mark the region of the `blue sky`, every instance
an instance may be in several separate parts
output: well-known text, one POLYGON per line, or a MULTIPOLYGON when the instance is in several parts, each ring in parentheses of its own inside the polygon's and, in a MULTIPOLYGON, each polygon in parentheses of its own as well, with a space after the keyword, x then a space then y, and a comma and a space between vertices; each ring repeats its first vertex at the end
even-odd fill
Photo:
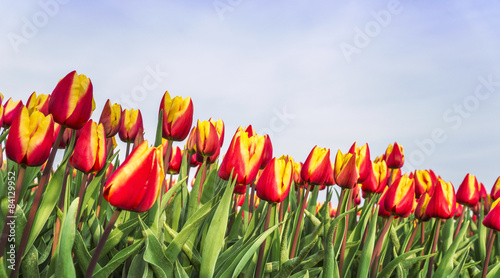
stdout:
POLYGON ((331 148, 333 160, 337 150, 347 151, 353 141, 369 144, 373 158, 383 153, 388 145, 396 141, 404 147, 407 160, 407 170, 430 168, 457 187, 467 173, 475 174, 489 190, 500 173, 499 113, 500 95, 500 35, 500 3, 492 1, 272 1, 233 0, 211 1, 68 1, 44 0, 39 2, 7 1, 0 13, 0 91, 7 97, 26 100, 32 92, 50 93, 59 79, 74 69, 92 78, 97 107, 92 118, 97 120, 107 98, 131 108, 140 108, 145 121, 146 139, 153 139, 158 105, 164 92, 193 98, 196 119, 221 118, 226 122, 226 143, 230 140, 237 127, 252 124, 258 132, 271 134, 276 156, 288 154, 303 162, 314 145, 331 148), (143 81, 146 77, 154 84, 145 88, 143 81))

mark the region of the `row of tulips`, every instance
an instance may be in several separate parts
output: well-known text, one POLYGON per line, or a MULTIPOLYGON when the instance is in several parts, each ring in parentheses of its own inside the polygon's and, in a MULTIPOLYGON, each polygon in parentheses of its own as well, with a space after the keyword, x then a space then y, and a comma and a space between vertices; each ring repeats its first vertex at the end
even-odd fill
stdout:
POLYGON ((3 128, 0 143, 7 159, 1 163, 0 186, 2 234, 0 240, 0 277, 25 277, 369 277, 498 277, 500 273, 500 243, 496 236, 500 228, 500 177, 489 194, 473 175, 467 174, 458 189, 429 169, 403 174, 404 150, 397 142, 389 146, 384 154, 371 160, 368 144, 359 146, 355 142, 345 154, 339 149, 332 161, 330 149, 315 146, 302 164, 286 154, 276 158, 269 135, 258 135, 251 126, 237 129, 225 154, 221 155, 225 132, 224 121, 217 120, 198 121, 193 128, 193 104, 191 98, 173 97, 166 91, 159 105, 158 121, 154 145, 144 140, 144 129, 141 111, 106 102, 98 123, 90 119, 95 107, 92 82, 89 78, 74 71, 62 78, 50 95, 31 95, 26 103, 9 98, 0 108, 0 124, 3 128), (125 161, 119 159, 115 136, 126 143, 125 161), (317 203, 320 190, 326 190, 326 203, 317 203), (64 152, 59 165, 53 165, 58 149, 64 152), (174 147, 172 143, 185 141, 184 148, 174 147), (337 195, 338 205, 335 209, 331 201, 337 195))

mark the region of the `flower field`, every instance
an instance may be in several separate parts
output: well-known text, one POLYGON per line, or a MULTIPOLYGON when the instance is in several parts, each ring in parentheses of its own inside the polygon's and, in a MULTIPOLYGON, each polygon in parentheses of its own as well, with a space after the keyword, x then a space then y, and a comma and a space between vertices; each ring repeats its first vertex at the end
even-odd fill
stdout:
POLYGON ((167 91, 149 119, 157 118, 157 130, 144 130, 143 116, 138 109, 126 109, 107 101, 97 123, 90 119, 95 109, 92 81, 86 76, 73 70, 59 81, 50 95, 31 95, 28 100, 0 99, 1 150, 0 193, 1 202, 0 277, 343 277, 500 277, 500 244, 497 234, 500 229, 500 177, 489 194, 473 174, 467 174, 460 185, 454 185, 430 169, 404 173, 401 169, 405 161, 403 147, 397 143, 389 145, 384 154, 371 154, 368 144, 361 145, 354 142, 350 149, 335 151, 315 146, 305 158, 274 154, 270 136, 256 133, 251 125, 227 132, 223 120, 208 119, 193 121, 194 107, 191 97, 170 96, 167 91), (155 143, 144 140, 144 132, 155 135, 155 143), (326 191, 326 202, 318 202, 319 191, 326 191), (126 149, 117 149, 116 140, 126 142, 126 149), (228 146, 226 153, 221 153, 222 146, 228 146), (173 146, 174 142, 181 143, 183 148, 173 146))

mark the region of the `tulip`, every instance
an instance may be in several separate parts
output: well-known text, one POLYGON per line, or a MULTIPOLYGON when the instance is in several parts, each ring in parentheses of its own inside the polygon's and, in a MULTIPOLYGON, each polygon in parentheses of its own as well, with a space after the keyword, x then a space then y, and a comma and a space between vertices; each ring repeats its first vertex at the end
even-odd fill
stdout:
POLYGON ((24 106, 23 102, 21 100, 15 101, 12 100, 12 98, 9 98, 3 106, 3 127, 6 128, 10 127, 14 119, 17 114, 24 106))
POLYGON ((5 148, 6 156, 10 159, 20 164, 28 166, 39 166, 45 163, 49 156, 52 146, 54 125, 52 116, 44 116, 41 112, 35 111, 30 116, 27 107, 22 106, 19 112, 13 119, 9 133, 6 141, 5 148))
POLYGON ((456 202, 457 202, 465 206, 472 207, 476 206, 478 202, 480 197, 478 187, 478 181, 474 175, 467 174, 458 189, 456 193, 456 202))
POLYGON ((288 159, 283 157, 278 159, 273 158, 263 171, 256 185, 257 195, 260 199, 273 203, 281 203, 288 195, 293 177, 293 159, 288 159))
POLYGON ((363 192, 376 193, 382 193, 387 184, 388 174, 388 170, 386 162, 383 160, 379 160, 381 161, 371 163, 370 172, 368 178, 361 184, 361 188, 363 192))
POLYGON ((160 112, 163 108, 163 125, 162 134, 163 138, 168 140, 179 141, 183 141, 188 135, 191 128, 193 117, 193 105, 192 101, 190 97, 184 98, 177 96, 172 99, 167 91, 164 95, 162 99, 160 107, 160 112))
POLYGON ((196 156, 196 154, 192 154, 194 155, 190 155, 190 157, 189 161, 190 167, 195 167, 201 164, 197 161, 196 156))
POLYGON ((192 128, 186 143, 186 147, 187 151, 191 154, 195 154, 196 152, 196 126, 195 126, 192 128))
POLYGON ((49 103, 49 111, 53 116, 55 122, 63 126, 74 129, 80 129, 86 124, 95 108, 95 105, 93 97, 93 88, 91 80, 82 74, 78 75, 76 71, 72 71, 59 81, 51 95, 49 103))
POLYGON ((487 191, 483 183, 481 181, 478 186, 480 198, 483 200, 487 200, 488 196, 487 191))
POLYGON ((183 154, 182 150, 178 147, 174 147, 172 150, 172 154, 170 157, 169 167, 167 172, 170 174, 179 174, 180 169, 182 161, 183 155, 183 154))
POLYGON ((27 107, 30 114, 31 114, 36 110, 40 111, 40 112, 46 116, 49 114, 49 105, 50 95, 41 94, 37 97, 36 92, 33 92, 30 96, 27 102, 26 107, 27 107))
POLYGON ((369 148, 367 143, 360 147, 357 146, 357 142, 354 142, 354 143, 349 150, 349 153, 354 154, 356 154, 356 166, 359 172, 359 177, 357 182, 360 183, 364 182, 368 177, 370 173, 370 166, 371 162, 370 157, 370 153, 369 148))
POLYGON ((245 184, 236 184, 234 190, 233 188, 233 193, 238 194, 245 194, 247 190, 247 185, 245 184))
POLYGON ((162 154, 162 146, 158 147, 148 147, 148 141, 145 141, 134 149, 121 165, 117 168, 109 178, 106 183, 103 194, 104 198, 112 205, 120 209, 137 212, 143 212, 149 210, 155 202, 159 194, 164 177, 162 154))
POLYGON ((359 193, 360 185, 359 183, 355 185, 356 186, 352 189, 353 191, 352 196, 352 200, 356 206, 360 205, 361 201, 361 198, 359 193))
POLYGON ((429 195, 427 192, 424 192, 421 196, 418 202, 417 207, 415 211, 415 217, 421 221, 424 222, 430 220, 431 217, 429 216, 425 213, 431 197, 429 195))
POLYGON ((263 154, 262 158, 262 162, 260 168, 261 169, 263 169, 268 165, 272 158, 273 154, 273 149, 271 141, 269 135, 265 134, 267 135, 264 135, 265 139, 263 154))
POLYGON ((109 98, 106 102, 101 114, 99 122, 103 124, 106 136, 108 138, 115 136, 119 132, 121 124, 121 120, 122 110, 121 105, 115 103, 115 104, 111 105, 109 98))
POLYGON ((195 133, 196 137, 196 152, 205 157, 209 157, 215 154, 220 147, 218 134, 215 126, 209 121, 204 121, 202 122, 198 121, 195 133))
POLYGON ((435 189, 433 195, 430 200, 425 213, 430 217, 444 219, 448 219, 454 216, 456 211, 456 197, 454 188, 451 182, 446 182, 440 179, 439 178, 435 189))
POLYGON ((295 162, 294 165, 293 174, 293 178, 295 185, 296 190, 298 190, 298 188, 304 184, 304 182, 301 177, 301 171, 303 164, 302 162, 295 162))
POLYGON ((345 155, 339 150, 338 150, 335 161, 335 165, 333 173, 334 178, 337 185, 344 188, 352 189, 356 184, 360 176, 358 167, 356 167, 356 162, 357 158, 356 153, 352 154, 353 153, 346 153, 345 155))
POLYGON ((219 119, 216 121, 215 121, 211 118, 208 120, 214 125, 217 131, 219 142, 220 147, 222 147, 224 139, 225 131, 225 127, 224 122, 220 119, 219 119))
POLYGON ((123 109, 121 116, 119 134, 120 139, 125 142, 130 143, 134 142, 136 136, 141 128, 143 129, 143 124, 142 115, 139 109, 123 109))
POLYGON ((330 150, 325 148, 320 148, 316 146, 311 150, 308 156, 302 167, 301 173, 301 177, 303 181, 309 184, 314 185, 322 185, 328 178, 328 177, 333 175, 332 164, 330 160, 330 150))
POLYGON ((488 267, 493 244, 495 240, 496 233, 493 233, 493 230, 500 231, 500 223, 498 220, 500 217, 500 206, 497 205, 500 200, 498 200, 493 203, 490 212, 486 216, 483 221, 483 225, 491 229, 488 235, 487 240, 487 246, 485 262, 484 264, 482 278, 486 277, 488 272, 488 267))
POLYGON ((456 212, 454 216, 455 220, 457 218, 461 218, 461 217, 464 212, 464 208, 461 204, 457 203, 456 206, 456 212))
POLYGON ((233 170, 233 179, 236 178, 236 184, 249 184, 254 180, 261 165, 265 139, 264 137, 256 134, 252 136, 240 127, 236 132, 224 157, 219 171, 219 175, 223 180, 228 180, 233 170))
POLYGON ((395 141, 394 145, 389 145, 386 151, 385 155, 387 166, 392 169, 396 169, 402 167, 404 163, 404 156, 403 147, 399 145, 395 141))
POLYGON ((437 181, 437 177, 433 171, 431 170, 416 170, 414 175, 415 185, 415 190, 416 198, 420 198, 423 194, 427 192, 431 196, 433 193, 434 188, 437 181))
POLYGON ((73 167, 85 173, 95 173, 101 170, 105 166, 107 154, 106 149, 106 140, 104 128, 102 124, 98 124, 90 119, 85 126, 81 130, 80 136, 76 142, 75 149, 70 159, 70 162, 73 167))
POLYGON ((385 209, 385 201, 387 193, 389 187, 387 186, 385 186, 384 191, 383 191, 379 200, 378 203, 379 208, 378 215, 384 217, 390 217, 391 215, 391 213, 385 209))
POLYGON ((389 212, 394 215, 402 217, 408 217, 412 210, 414 202, 415 190, 414 180, 410 178, 405 174, 394 182, 389 188, 387 192, 385 197, 384 206, 385 210, 389 212))

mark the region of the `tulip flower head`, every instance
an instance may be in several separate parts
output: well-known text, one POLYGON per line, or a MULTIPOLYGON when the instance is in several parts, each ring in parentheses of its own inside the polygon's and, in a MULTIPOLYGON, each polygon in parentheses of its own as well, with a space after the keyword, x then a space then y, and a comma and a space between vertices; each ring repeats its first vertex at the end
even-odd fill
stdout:
POLYGON ((202 122, 198 121, 195 133, 196 137, 196 152, 204 157, 208 157, 214 155, 220 147, 219 142, 219 138, 216 127, 209 121, 204 121, 202 122))
POLYGON ((332 164, 330 160, 330 149, 322 148, 315 146, 311 151, 308 156, 302 167, 301 173, 301 177, 303 181, 311 185, 322 185, 329 177, 333 175, 332 164))
POLYGON ((378 215, 382 217, 390 217, 391 215, 391 213, 385 209, 385 201, 389 187, 387 186, 386 185, 382 194, 378 202, 379 209, 378 214, 378 215))
POLYGON ((177 96, 172 99, 167 91, 164 95, 162 99, 159 111, 163 110, 163 125, 162 134, 163 138, 168 140, 179 141, 183 141, 188 135, 191 128, 193 117, 193 105, 192 101, 190 97, 184 98, 177 96))
POLYGON ((344 154, 339 150, 338 150, 335 161, 334 173, 333 174, 336 184, 340 186, 340 187, 352 189, 356 184, 360 176, 358 167, 356 166, 357 154, 349 153, 344 154))
POLYGON ((437 181, 437 177, 435 174, 432 170, 416 170, 414 175, 415 185, 415 190, 416 198, 420 198, 425 192, 428 192, 430 196, 434 193, 433 192, 435 185, 437 181))
POLYGON ((194 126, 191 130, 191 131, 186 142, 186 147, 187 151, 191 154, 195 154, 196 152, 196 126, 194 126))
POLYGON ((19 112, 13 120, 11 126, 5 145, 6 156, 10 159, 20 164, 28 166, 40 166, 45 163, 49 156, 52 145, 54 125, 53 120, 51 115, 45 117, 40 111, 34 111, 30 116, 27 108, 22 106, 19 112))
POLYGON ((268 164, 271 160, 273 156, 273 149, 271 141, 269 135, 265 134, 267 135, 264 135, 265 139, 263 154, 262 158, 262 162, 260 168, 260 169, 264 169, 268 164))
POLYGON ((120 209, 138 212, 143 212, 149 210, 155 202, 160 192, 161 186, 164 179, 164 174, 162 154, 163 153, 162 146, 156 147, 148 147, 148 141, 143 141, 138 147, 134 149, 121 165, 113 172, 107 181, 103 193, 103 197, 112 205, 120 209))
POLYGON ((256 185, 257 196, 261 199, 273 203, 278 203, 283 201, 288 195, 293 177, 293 159, 286 157, 282 157, 278 159, 273 158, 263 171, 256 185))
POLYGON ((500 197, 500 177, 498 177, 493 186, 490 194, 492 199, 495 200, 499 199, 500 197))
POLYGON ((406 174, 395 180, 389 188, 386 194, 384 204, 385 210, 389 212, 394 215, 402 217, 408 217, 413 209, 415 192, 414 180, 406 174))
POLYGON ((364 182, 368 177, 370 173, 370 164, 371 164, 369 147, 367 143, 360 147, 357 146, 357 142, 354 142, 349 151, 349 153, 354 154, 356 154, 356 166, 359 172, 359 177, 357 182, 360 183, 364 182))
POLYGON ((293 179, 295 184, 295 188, 297 189, 304 184, 304 182, 301 177, 301 171, 303 163, 301 162, 295 162, 294 165, 293 175, 293 179))
POLYGON ((109 98, 106 102, 101 114, 99 122, 103 124, 105 131, 107 139, 114 136, 119 132, 120 128, 122 111, 121 105, 115 103, 115 104, 111 105, 109 98))
POLYGON ((433 195, 430 200, 425 213, 431 217, 435 218, 448 219, 454 216, 456 211, 456 197, 454 188, 451 182, 446 182, 439 178, 435 189, 433 195))
POLYGON ((37 96, 36 92, 33 92, 30 96, 27 102, 26 107, 27 107, 30 114, 30 115, 36 110, 40 111, 40 112, 46 116, 49 114, 49 105, 50 95, 41 94, 37 96))
POLYGON ((119 132, 119 136, 121 140, 125 142, 130 143, 134 142, 135 138, 137 135, 140 129, 143 129, 143 124, 142 115, 139 109, 124 109, 122 112, 119 132))
POLYGON ((224 139, 225 131, 225 126, 223 121, 221 120, 223 119, 219 119, 216 121, 211 118, 208 120, 214 125, 217 131, 219 142, 220 147, 222 147, 224 139))
POLYGON ((477 180, 475 176, 468 173, 459 187, 456 193, 456 202, 469 207, 475 207, 479 201, 480 195, 478 187, 479 185, 477 180))
POLYGON ((361 188, 363 192, 372 193, 382 193, 387 184, 388 175, 389 175, 388 169, 385 160, 380 160, 377 162, 371 162, 370 172, 367 179, 361 184, 361 188))
POLYGON ((418 202, 415 212, 415 217, 421 221, 425 222, 426 221, 430 220, 431 217, 429 216, 425 213, 431 197, 429 195, 427 192, 424 192, 421 196, 418 202))
POLYGON ((23 102, 21 100, 15 101, 14 102, 12 98, 9 98, 3 106, 3 127, 6 128, 10 127, 14 119, 14 118, 17 114, 24 106, 23 102))
POLYGON ((494 202, 493 202, 491 210, 489 212, 485 217, 483 221, 483 225, 498 232, 499 230, 500 232, 500 221, 497 220, 500 219, 500 207, 498 204, 500 201, 500 199, 499 199, 494 202))
POLYGON ((83 74, 78 75, 76 71, 72 71, 59 81, 51 95, 49 103, 49 111, 53 116, 55 122, 63 126, 73 129, 81 129, 88 121, 95 107, 93 96, 93 88, 91 80, 83 74))
MULTIPOLYGON (((173 149, 172 147, 172 153, 170 157, 169 167, 167 172, 170 174, 179 174, 180 169, 182 162, 183 154, 182 150, 178 147, 174 147, 173 149)), ((165 147, 164 145, 164 149, 165 151, 165 147)))
POLYGON ((70 159, 70 162, 73 167, 85 173, 95 173, 101 170, 105 166, 107 154, 106 147, 106 140, 104 128, 102 124, 98 124, 91 120, 89 120, 85 126, 81 130, 80 136, 76 142, 75 149, 70 159))
POLYGON ((395 142, 394 145, 389 145, 386 151, 385 156, 386 162, 388 167, 393 169, 400 168, 403 166, 404 162, 404 156, 403 147, 399 145, 399 144, 395 142))

